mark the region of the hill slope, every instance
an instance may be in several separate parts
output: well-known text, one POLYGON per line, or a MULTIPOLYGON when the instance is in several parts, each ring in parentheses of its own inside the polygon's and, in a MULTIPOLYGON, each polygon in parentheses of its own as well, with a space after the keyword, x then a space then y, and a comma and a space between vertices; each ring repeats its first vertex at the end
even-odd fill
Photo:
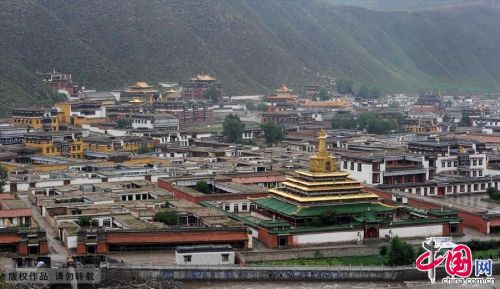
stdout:
POLYGON ((0 99, 12 98, 24 105, 28 99, 41 100, 45 92, 34 78, 33 73, 54 68, 72 73, 73 77, 89 87, 102 88, 116 88, 135 80, 157 81, 184 80, 198 72, 211 72, 223 81, 226 93, 263 93, 285 82, 296 88, 315 79, 316 71, 332 77, 347 76, 359 82, 375 84, 387 91, 417 91, 435 88, 451 91, 500 90, 500 34, 495 29, 500 26, 500 12, 485 5, 469 5, 410 12, 406 11, 395 12, 373 11, 364 8, 332 5, 327 0, 309 1, 160 0, 154 1, 116 0, 99 1, 57 0, 0 1, 0 71, 16 71, 15 75, 0 74, 0 85, 11 89, 0 89, 0 99), (37 83, 26 87, 26 82, 37 83))

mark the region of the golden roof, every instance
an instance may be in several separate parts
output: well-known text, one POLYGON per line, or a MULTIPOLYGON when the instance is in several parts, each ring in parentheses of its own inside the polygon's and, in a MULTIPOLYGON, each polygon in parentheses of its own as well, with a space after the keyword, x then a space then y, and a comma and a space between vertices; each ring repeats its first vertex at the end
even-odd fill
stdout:
POLYGON ((310 107, 346 107, 349 103, 349 102, 343 99, 342 100, 336 101, 310 101, 303 103, 303 106, 310 107))
POLYGON ((133 87, 144 88, 151 88, 153 87, 149 85, 145 82, 136 82, 133 86, 133 87))
POLYGON ((145 102, 137 98, 133 98, 135 99, 129 101, 129 103, 142 103, 145 102))
POLYGON ((294 95, 271 95, 267 96, 267 99, 270 100, 278 99, 282 99, 297 100, 298 98, 298 96, 294 95))
MULTIPOLYGON (((299 179, 300 178, 292 177, 287 177, 286 179, 286 183, 291 182, 303 185, 308 187, 319 186, 323 186, 344 185, 354 185, 352 184, 360 185, 360 183, 350 178, 346 178, 342 181, 316 181, 312 182, 299 179)), ((345 174, 348 175, 348 173, 345 174)), ((339 172, 334 172, 337 173, 339 172)))
POLYGON ((318 138, 317 154, 310 157, 309 171, 298 170, 295 172, 303 177, 289 177, 281 184, 288 190, 285 191, 275 188, 268 191, 275 195, 286 198, 295 202, 303 203, 318 202, 329 202, 358 201, 378 199, 377 194, 366 193, 361 190, 363 186, 359 181, 349 178, 349 172, 337 171, 335 158, 328 152, 326 140, 328 136, 322 128, 318 138), (303 196, 293 193, 295 191, 317 194, 317 196, 303 196))
POLYGON ((340 171, 330 172, 313 172, 309 171, 297 170, 295 172, 301 175, 312 177, 346 177, 350 174, 349 173, 340 171))
POLYGON ((276 89, 276 92, 281 93, 291 92, 294 90, 289 89, 284 83, 280 88, 276 89))
POLYGON ((208 74, 198 74, 200 75, 195 75, 197 76, 190 79, 193 80, 209 81, 214 81, 218 79, 214 77, 213 77, 208 74))

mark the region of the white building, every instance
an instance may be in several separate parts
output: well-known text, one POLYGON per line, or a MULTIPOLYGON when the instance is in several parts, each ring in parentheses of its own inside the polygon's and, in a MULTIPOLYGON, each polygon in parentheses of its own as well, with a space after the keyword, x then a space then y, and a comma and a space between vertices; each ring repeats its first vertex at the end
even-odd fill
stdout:
POLYGON ((197 246, 181 246, 176 248, 175 254, 176 264, 181 265, 230 265, 235 264, 235 252, 230 245, 201 245, 197 246))
POLYGON ((179 122, 178 118, 174 115, 168 114, 136 114, 132 116, 132 128, 137 129, 156 129, 175 130, 179 130, 179 122))
POLYGON ((414 182, 423 182, 429 180, 429 161, 423 156, 402 155, 394 156, 362 156, 357 155, 353 156, 342 156, 340 165, 340 169, 349 172, 351 177, 370 185, 388 184, 414 182))

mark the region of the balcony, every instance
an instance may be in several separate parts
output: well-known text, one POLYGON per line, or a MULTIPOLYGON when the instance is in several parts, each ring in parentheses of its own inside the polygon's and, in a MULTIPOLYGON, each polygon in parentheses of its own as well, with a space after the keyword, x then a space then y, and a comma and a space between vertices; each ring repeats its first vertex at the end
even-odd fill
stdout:
POLYGON ((409 175, 426 174, 428 170, 421 165, 399 165, 401 166, 390 167, 386 167, 386 172, 385 170, 384 176, 394 176, 409 175))
POLYGON ((424 169, 423 165, 419 164, 420 165, 400 165, 390 166, 386 166, 386 171, 406 170, 417 169, 424 169))

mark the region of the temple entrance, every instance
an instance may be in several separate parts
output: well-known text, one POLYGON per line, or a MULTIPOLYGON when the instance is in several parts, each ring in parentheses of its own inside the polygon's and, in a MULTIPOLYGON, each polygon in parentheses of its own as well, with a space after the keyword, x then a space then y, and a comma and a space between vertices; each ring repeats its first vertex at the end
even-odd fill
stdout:
POLYGON ((95 254, 96 252, 96 245, 87 245, 87 254, 95 254))
POLYGON ((288 236, 278 236, 278 248, 282 249, 287 248, 288 248, 288 236))
POLYGON ((438 195, 442 196, 440 195, 445 195, 445 189, 447 188, 443 187, 438 187, 438 193, 437 191, 438 195))
POLYGON ((379 238, 379 232, 377 227, 366 227, 364 233, 364 238, 367 239, 379 238))
POLYGON ((32 255, 38 255, 39 253, 39 246, 37 245, 33 246, 29 246, 29 254, 32 255))

